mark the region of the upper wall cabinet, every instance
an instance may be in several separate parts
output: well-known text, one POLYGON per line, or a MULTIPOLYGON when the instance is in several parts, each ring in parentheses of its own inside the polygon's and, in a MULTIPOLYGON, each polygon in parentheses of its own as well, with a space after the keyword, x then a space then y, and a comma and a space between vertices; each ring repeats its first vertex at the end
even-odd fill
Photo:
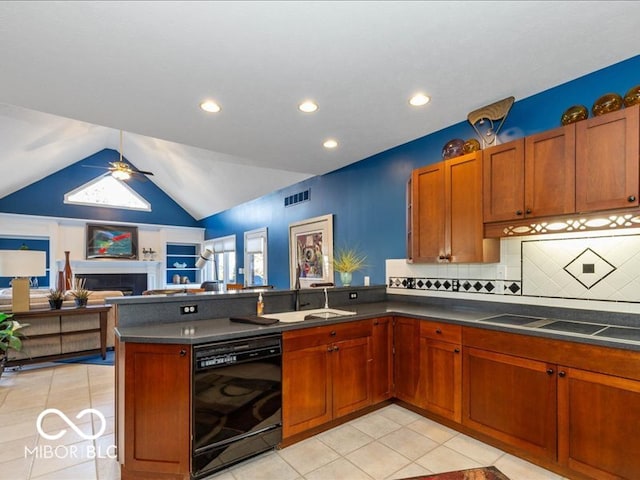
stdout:
POLYGON ((575 124, 556 129, 483 150, 484 173, 484 222, 504 221, 572 213, 575 209, 575 124))
POLYGON ((640 104, 620 110, 483 150, 483 185, 485 236, 494 237, 522 234, 547 233, 546 224, 553 224, 559 231, 633 226, 637 227, 640 181, 640 104), (588 222, 590 218, 599 219, 599 212, 614 212, 627 214, 632 213, 631 218, 611 226, 608 222, 588 222), (569 220, 568 216, 580 213, 580 219, 569 220))
POLYGON ((576 212, 585 212, 634 207, 640 206, 638 198, 640 177, 639 168, 640 129, 639 116, 640 104, 581 122, 576 124, 576 212))
POLYGON ((414 170, 408 188, 408 260, 414 262, 467 263, 490 262, 499 262, 499 242, 493 239, 483 239, 482 196, 482 159, 481 152, 475 152, 414 170))

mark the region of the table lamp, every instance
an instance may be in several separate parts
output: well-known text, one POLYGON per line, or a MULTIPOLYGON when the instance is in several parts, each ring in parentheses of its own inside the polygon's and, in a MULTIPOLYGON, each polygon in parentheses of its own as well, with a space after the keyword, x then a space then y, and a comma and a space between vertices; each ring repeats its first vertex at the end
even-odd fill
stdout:
POLYGON ((11 282, 12 288, 12 312, 27 312, 30 308, 30 301, 29 288, 30 286, 29 277, 33 277, 44 276, 46 272, 46 254, 44 251, 22 250, 0 250, 0 276, 10 277, 14 277, 11 282))

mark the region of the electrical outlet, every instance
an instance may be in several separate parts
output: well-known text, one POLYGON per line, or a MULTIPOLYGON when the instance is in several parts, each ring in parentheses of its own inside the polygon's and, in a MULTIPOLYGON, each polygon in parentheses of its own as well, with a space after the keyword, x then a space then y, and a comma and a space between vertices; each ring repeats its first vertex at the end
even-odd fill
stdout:
POLYGON ((180 307, 180 313, 181 315, 190 314, 194 314, 198 312, 198 306, 196 305, 183 305, 181 306, 180 307))
POLYGON ((356 292, 350 292, 349 295, 349 299, 357 299, 358 295, 358 293, 356 292))

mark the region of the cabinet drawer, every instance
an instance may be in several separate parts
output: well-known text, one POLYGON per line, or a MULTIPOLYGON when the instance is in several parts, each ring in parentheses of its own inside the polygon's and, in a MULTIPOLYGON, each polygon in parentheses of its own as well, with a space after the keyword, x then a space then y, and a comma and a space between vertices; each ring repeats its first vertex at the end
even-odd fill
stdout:
POLYGON ((91 314, 69 316, 62 319, 61 328, 61 332, 69 332, 96 329, 100 329, 100 321, 99 314, 89 313, 91 314))
POLYGON ((60 336, 49 336, 42 338, 29 338, 23 339, 23 345, 22 350, 18 351, 12 350, 8 350, 8 361, 28 359, 51 355, 59 355, 61 352, 60 336))
POLYGON ((420 321, 420 334, 422 337, 454 343, 461 343, 462 333, 462 329, 460 325, 456 325, 430 321, 420 321))
POLYGON ((19 331, 26 337, 34 337, 38 335, 53 334, 58 334, 60 331, 60 317, 56 316, 52 317, 50 316, 46 317, 33 317, 26 319, 21 319, 18 321, 22 324, 29 324, 19 331))
POLYGON ((80 352, 85 350, 100 349, 100 336, 99 332, 94 333, 89 332, 85 333, 79 333, 69 334, 61 337, 61 353, 80 352))
POLYGON ((315 346, 322 345, 344 340, 368 336, 372 335, 372 326, 371 321, 367 320, 362 321, 348 322, 304 329, 286 332, 283 333, 283 350, 287 352, 315 346))

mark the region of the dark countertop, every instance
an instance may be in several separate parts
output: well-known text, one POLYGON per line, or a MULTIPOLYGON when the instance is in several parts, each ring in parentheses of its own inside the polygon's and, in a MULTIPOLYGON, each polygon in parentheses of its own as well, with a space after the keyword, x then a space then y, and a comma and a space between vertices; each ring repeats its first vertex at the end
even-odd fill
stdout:
MULTIPOLYGON (((116 333, 122 342, 155 343, 176 343, 193 345, 274 333, 390 315, 400 315, 423 319, 428 319, 494 330, 617 348, 640 351, 640 341, 599 336, 595 336, 597 332, 603 335, 607 326, 614 325, 607 322, 606 314, 601 320, 585 322, 595 326, 587 329, 578 328, 573 330, 595 332, 590 334, 579 333, 563 330, 554 330, 546 326, 559 317, 535 316, 542 321, 536 327, 511 325, 496 323, 487 323, 487 319, 506 312, 502 310, 479 309, 465 306, 432 305, 407 301, 385 301, 380 302, 334 307, 344 310, 356 311, 355 315, 344 316, 331 319, 313 319, 292 323, 278 323, 268 326, 231 322, 229 317, 225 317, 151 325, 116 327, 116 333)), ((611 327, 615 330, 632 329, 628 327, 611 327)), ((576 319, 569 319, 575 327, 576 319)), ((514 314, 523 315, 514 308, 514 314)))

